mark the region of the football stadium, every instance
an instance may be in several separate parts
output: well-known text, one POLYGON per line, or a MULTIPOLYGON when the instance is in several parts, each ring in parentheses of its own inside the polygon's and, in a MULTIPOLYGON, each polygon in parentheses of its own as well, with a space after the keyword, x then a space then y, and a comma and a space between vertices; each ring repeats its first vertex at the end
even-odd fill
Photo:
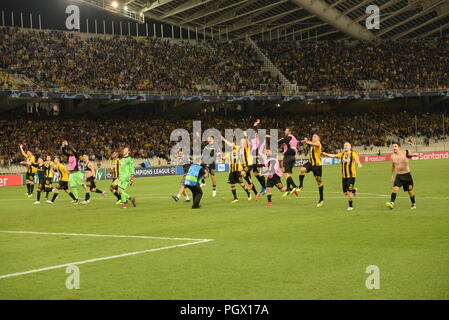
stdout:
POLYGON ((46 0, 42 1, 4 0, 0 1, 0 300, 237 300, 220 310, 189 306, 174 310, 174 315, 270 315, 270 307, 257 300, 449 300, 449 1, 433 0, 46 0), (238 300, 253 301, 240 306, 238 300))

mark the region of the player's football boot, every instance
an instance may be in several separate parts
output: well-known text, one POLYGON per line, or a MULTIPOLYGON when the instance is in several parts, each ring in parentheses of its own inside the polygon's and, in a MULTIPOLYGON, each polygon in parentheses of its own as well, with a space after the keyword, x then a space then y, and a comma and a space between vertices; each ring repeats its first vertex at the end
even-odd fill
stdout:
MULTIPOLYGON (((171 195, 172 199, 176 201, 176 202, 180 200, 179 199, 177 196, 172 195, 172 197, 171 195)), ((121 201, 121 200, 120 199, 120 201, 121 201)), ((116 204, 117 204, 117 203, 116 202, 116 204)))
POLYGON ((258 201, 260 199, 261 195, 261 193, 258 193, 255 197, 255 201, 258 201))
POLYGON ((417 204, 412 204, 411 206, 411 210, 415 210, 417 208, 416 205, 417 204))
POLYGON ((292 191, 297 198, 299 195, 299 193, 298 188, 293 188, 292 191))
POLYGON ((40 201, 36 201, 32 204, 37 205, 35 204, 40 204, 40 201))
POLYGON ((127 209, 128 207, 128 205, 126 204, 124 204, 120 207, 123 209, 127 209))
POLYGON ((252 196, 250 194, 248 197, 248 201, 251 201, 252 200, 252 196))
POLYGON ((273 205, 272 202, 268 202, 263 206, 270 207, 273 205))
POLYGON ((212 193, 212 197, 216 197, 216 190, 213 190, 212 193))
POLYGON ((324 205, 324 201, 319 201, 321 202, 318 202, 317 206, 318 208, 323 206, 324 205))
POLYGON ((53 201, 49 200, 45 201, 50 204, 53 204, 53 201))
POLYGON ((30 194, 28 194, 28 198, 32 197, 33 196, 30 192, 30 194))
POLYGON ((136 198, 134 197, 133 196, 130 200, 133 206, 136 207, 136 198))
POLYGON ((286 191, 282 196, 283 198, 289 196, 291 192, 292 191, 286 191))
POLYGON ((393 203, 395 202, 386 202, 386 206, 391 210, 394 209, 395 204, 393 203))
POLYGON ((185 199, 184 202, 186 203, 188 203, 192 200, 188 199, 185 199))
POLYGON ((116 205, 120 205, 122 203, 121 199, 119 200, 114 204, 116 205))
POLYGON ((237 199, 235 199, 230 202, 232 203, 236 203, 240 201, 237 199))
POLYGON ((353 207, 349 207, 348 206, 347 211, 351 211, 355 209, 353 207))

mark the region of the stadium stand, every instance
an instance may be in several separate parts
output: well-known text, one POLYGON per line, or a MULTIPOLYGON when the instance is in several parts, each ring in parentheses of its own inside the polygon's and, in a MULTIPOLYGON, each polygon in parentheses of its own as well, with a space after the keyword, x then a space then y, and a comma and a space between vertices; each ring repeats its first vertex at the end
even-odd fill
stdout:
POLYGON ((347 90, 352 91, 366 89, 360 82, 370 80, 379 83, 378 88, 389 89, 414 89, 425 88, 440 89, 449 87, 449 38, 440 38, 433 40, 415 40, 383 41, 378 43, 357 41, 349 42, 334 42, 330 41, 317 43, 283 42, 262 42, 258 44, 274 63, 290 80, 298 86, 300 91, 339 90, 347 90))

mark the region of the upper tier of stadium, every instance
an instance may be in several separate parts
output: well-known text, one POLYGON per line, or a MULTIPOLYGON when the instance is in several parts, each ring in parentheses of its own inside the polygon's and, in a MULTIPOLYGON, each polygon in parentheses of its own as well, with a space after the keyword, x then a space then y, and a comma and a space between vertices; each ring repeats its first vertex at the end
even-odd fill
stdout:
POLYGON ((361 92, 369 90, 389 90, 396 92, 413 89, 438 91, 449 89, 449 38, 371 42, 323 42, 265 41, 257 43, 250 39, 239 41, 184 41, 139 37, 99 36, 59 31, 40 31, 17 28, 0 28, 0 86, 5 90, 25 88, 34 88, 82 92, 151 92, 156 93, 169 92, 177 94, 203 92, 256 94, 318 92, 361 92))

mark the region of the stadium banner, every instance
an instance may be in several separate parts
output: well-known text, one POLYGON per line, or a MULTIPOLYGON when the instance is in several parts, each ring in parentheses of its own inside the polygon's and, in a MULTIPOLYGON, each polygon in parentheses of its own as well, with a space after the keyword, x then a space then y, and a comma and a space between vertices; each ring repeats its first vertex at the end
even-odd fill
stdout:
POLYGON ((23 181, 22 176, 21 174, 17 174, 15 175, 0 175, 0 187, 16 186, 20 186, 23 185, 23 181))
POLYGON ((136 168, 135 171, 134 177, 144 177, 163 176, 177 175, 177 170, 176 166, 161 166, 163 167, 145 168, 136 168))
POLYGON ((363 156, 359 156, 360 162, 382 162, 389 161, 391 160, 391 156, 390 154, 388 155, 373 155, 363 156))
POLYGON ((422 160, 441 159, 449 159, 449 152, 431 152, 429 153, 420 153, 418 157, 414 157, 413 160, 422 160))

